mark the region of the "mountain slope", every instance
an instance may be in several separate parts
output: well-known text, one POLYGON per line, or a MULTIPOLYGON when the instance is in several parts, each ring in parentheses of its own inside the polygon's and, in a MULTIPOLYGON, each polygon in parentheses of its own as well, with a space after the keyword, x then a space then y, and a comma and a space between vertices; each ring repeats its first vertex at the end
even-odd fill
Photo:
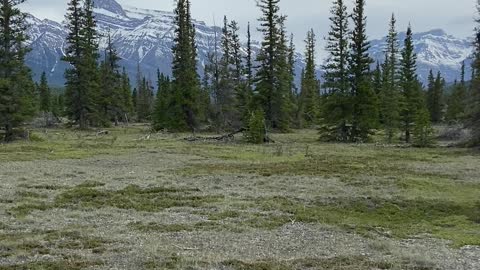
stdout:
MULTIPOLYGON (((154 81, 157 69, 166 74, 170 74, 172 58, 171 48, 173 44, 174 28, 173 20, 175 15, 171 12, 141 9, 133 7, 122 6, 114 0, 96 0, 95 5, 95 12, 99 33, 103 37, 100 41, 100 49, 106 48, 106 36, 109 31, 113 37, 113 41, 122 59, 121 63, 126 69, 132 79, 136 78, 137 63, 139 64, 145 76, 154 81)), ((418 33, 414 37, 418 59, 418 67, 420 78, 424 81, 430 69, 441 70, 449 83, 459 77, 460 63, 470 55, 471 45, 469 41, 451 36, 439 29, 424 33, 418 33)), ((48 20, 41 20, 29 15, 28 20, 31 26, 28 33, 32 50, 27 57, 27 63, 32 69, 37 80, 44 70, 48 74, 50 83, 56 85, 63 85, 64 81, 63 76, 67 64, 61 61, 65 44, 66 31, 61 24, 48 20)), ((209 26, 200 21, 194 21, 197 32, 199 72, 207 61, 207 53, 213 49, 215 42, 215 35, 220 35, 221 29, 209 26)), ((383 61, 383 54, 384 40, 374 40, 370 51, 375 60, 383 61)), ((296 74, 300 76, 304 63, 301 54, 297 54, 296 74)), ((259 42, 254 42, 255 52, 259 47, 259 42)), ((401 34, 399 40, 403 40, 405 35, 401 34)))
MULTIPOLYGON (((447 34, 443 30, 438 29, 426 32, 414 34, 413 38, 414 40, 415 51, 417 54, 417 59, 418 73, 421 80, 425 82, 431 69, 435 72, 440 71, 445 78, 447 82, 452 82, 460 77, 461 63, 465 60, 469 68, 471 60, 469 59, 472 53, 472 42, 466 39, 459 39, 447 34)), ((370 52, 375 59, 382 63, 384 59, 384 48, 386 40, 372 40, 370 52)), ((400 33, 399 38, 401 45, 405 37, 405 33, 400 33)))

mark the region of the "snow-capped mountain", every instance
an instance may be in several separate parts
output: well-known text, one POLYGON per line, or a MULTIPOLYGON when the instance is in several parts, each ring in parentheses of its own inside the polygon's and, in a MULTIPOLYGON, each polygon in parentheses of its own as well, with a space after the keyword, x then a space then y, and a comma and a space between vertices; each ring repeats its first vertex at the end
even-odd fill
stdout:
MULTIPOLYGON (((95 5, 95 16, 97 20, 97 26, 100 37, 100 49, 104 49, 106 45, 106 37, 109 31, 112 36, 114 44, 122 59, 121 64, 134 79, 138 63, 146 77, 155 78, 157 69, 167 74, 171 72, 172 53, 171 52, 174 30, 173 24, 174 14, 170 12, 140 9, 132 7, 123 7, 114 0, 96 0, 95 5)), ((61 61, 65 44, 64 41, 67 34, 62 24, 47 20, 42 21, 30 16, 29 21, 31 26, 28 34, 30 38, 32 52, 27 56, 27 63, 32 69, 37 78, 44 71, 48 73, 51 84, 62 85, 64 71, 67 65, 61 61)), ((219 28, 210 27, 199 21, 193 21, 196 27, 199 65, 204 64, 207 54, 214 43, 215 31, 219 32, 219 28)))
MULTIPOLYGON (((469 75, 468 71, 471 63, 470 57, 472 53, 472 41, 465 39, 460 39, 448 34, 439 28, 428 32, 414 34, 413 36, 415 51, 417 54, 417 68, 420 79, 424 82, 426 81, 428 74, 431 68, 434 72, 440 71, 447 82, 452 82, 460 77, 461 63, 465 60, 467 69, 467 80, 469 75)), ((374 59, 382 62, 384 58, 385 39, 372 41, 370 52, 374 59)), ((400 44, 402 44, 406 34, 400 32, 399 37, 400 44)))
MULTIPOLYGON (((144 75, 153 80, 155 78, 157 69, 166 74, 170 74, 172 57, 171 48, 173 44, 174 28, 174 14, 170 12, 142 9, 121 5, 114 0, 95 0, 95 13, 99 33, 101 37, 100 44, 101 49, 106 48, 106 38, 108 31, 112 35, 114 44, 122 59, 122 64, 133 79, 135 76, 138 62, 144 75)), ((41 20, 29 15, 28 20, 30 26, 28 34, 30 38, 29 44, 32 50, 27 57, 27 64, 31 67, 36 79, 44 70, 48 74, 50 83, 56 85, 63 85, 64 81, 63 77, 67 64, 61 61, 65 45, 66 32, 62 24, 49 20, 41 20)), ((430 69, 439 70, 443 73, 447 81, 451 82, 459 76, 460 63, 469 57, 471 50, 471 45, 469 41, 451 36, 440 30, 436 30, 417 34, 414 37, 418 58, 418 66, 420 77, 424 80, 430 69)), ((215 41, 215 34, 220 35, 221 31, 218 27, 209 26, 200 21, 193 21, 196 27, 198 52, 199 72, 207 62, 207 55, 213 48, 215 41)), ((373 40, 371 50, 372 56, 379 61, 383 61, 383 54, 384 40, 373 40)), ((300 74, 304 64, 301 54, 297 54, 296 75, 300 74)), ((258 49, 259 43, 254 41, 254 46, 258 49)), ((404 34, 400 34, 400 39, 404 40, 404 34)))

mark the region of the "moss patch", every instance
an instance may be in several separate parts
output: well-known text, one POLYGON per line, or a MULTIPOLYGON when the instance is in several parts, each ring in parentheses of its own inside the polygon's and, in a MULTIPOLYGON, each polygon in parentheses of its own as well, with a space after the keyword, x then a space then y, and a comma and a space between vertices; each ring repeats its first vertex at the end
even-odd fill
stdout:
POLYGON ((315 202, 295 200, 283 197, 258 199, 258 203, 265 210, 271 210, 281 211, 291 214, 296 221, 308 223, 318 223, 338 225, 344 228, 353 230, 368 235, 368 233, 379 233, 401 238, 405 238, 423 234, 428 234, 453 241, 455 246, 472 245, 480 245, 480 224, 476 223, 477 218, 475 206, 455 203, 450 201, 432 200, 403 200, 399 198, 391 200, 368 198, 359 198, 355 199, 341 198, 328 201, 319 201, 315 202))
POLYGON ((195 189, 183 189, 156 187, 144 189, 134 185, 130 185, 124 189, 115 191, 109 190, 99 190, 91 188, 77 187, 60 194, 55 200, 55 206, 61 208, 94 208, 113 207, 123 209, 134 209, 138 211, 155 212, 174 207, 200 207, 210 203, 217 202, 224 198, 221 196, 209 196, 195 195, 201 190, 195 189))

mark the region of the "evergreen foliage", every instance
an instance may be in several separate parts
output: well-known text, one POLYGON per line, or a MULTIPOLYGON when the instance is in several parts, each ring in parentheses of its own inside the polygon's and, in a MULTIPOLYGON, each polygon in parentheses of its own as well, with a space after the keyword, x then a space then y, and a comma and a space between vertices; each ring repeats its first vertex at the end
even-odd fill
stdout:
POLYGON ((433 74, 434 71, 430 70, 428 81, 427 104, 428 110, 430 114, 430 118, 433 123, 438 123, 443 121, 444 107, 444 92, 445 82, 441 75, 438 71, 436 78, 433 74))
POLYGON ((168 115, 168 109, 170 98, 172 95, 172 90, 170 78, 162 73, 158 70, 157 94, 153 114, 153 124, 155 130, 159 130, 163 128, 162 125, 167 122, 167 120, 172 117, 168 115))
MULTIPOLYGON (((472 66, 474 71, 472 79, 472 84, 470 96, 471 96, 471 100, 469 106, 467 126, 472 129, 472 136, 471 145, 476 146, 480 145, 480 71, 480 18, 477 18, 476 21, 478 25, 475 30, 476 34, 475 39, 474 56, 474 60, 472 66)), ((480 1, 477 5, 477 11, 480 15, 480 1)))
POLYGON ((246 134, 247 141, 251 143, 257 144, 261 144, 265 142, 266 136, 266 128, 265 118, 264 114, 262 110, 257 110, 253 112, 252 112, 249 120, 248 127, 246 134))
POLYGON ((348 64, 349 53, 348 49, 349 45, 349 38, 348 17, 347 8, 343 0, 335 0, 331 9, 330 26, 330 30, 326 39, 327 43, 325 50, 329 53, 326 63, 323 67, 325 71, 324 78, 324 95, 322 99, 322 114, 321 112, 322 121, 321 136, 323 140, 332 140, 346 142, 350 140, 350 129, 352 121, 352 111, 353 109, 349 83, 348 64))
POLYGON ((425 101, 421 85, 417 77, 416 60, 417 57, 414 51, 413 38, 413 33, 411 28, 409 25, 401 54, 402 55, 400 73, 400 84, 402 96, 401 111, 401 120, 405 141, 407 143, 411 143, 413 129, 417 118, 417 114, 422 113, 425 108, 425 101))
POLYGON ((129 120, 127 115, 131 109, 131 98, 129 95, 130 90, 125 88, 129 87, 129 81, 125 81, 125 77, 120 72, 119 62, 120 58, 112 42, 110 33, 107 38, 107 47, 105 51, 105 58, 100 67, 100 88, 101 90, 99 104, 100 110, 105 123, 104 125, 108 125, 112 120, 117 126, 120 119, 123 119, 125 123, 129 120))
POLYGON ((42 112, 51 112, 52 110, 52 100, 50 88, 49 88, 46 74, 44 71, 41 76, 40 83, 37 91, 39 95, 40 103, 39 110, 42 112))
POLYGON ((302 74, 301 83, 301 91, 299 99, 299 115, 300 127, 306 126, 310 126, 316 123, 318 118, 319 111, 318 107, 319 103, 319 95, 320 91, 319 82, 316 77, 315 48, 315 41, 316 43, 315 35, 313 29, 307 33, 307 37, 305 41, 306 45, 305 57, 306 61, 306 65, 305 69, 302 74))
POLYGON ((399 54, 400 50, 399 47, 398 34, 396 28, 396 20, 393 13, 389 25, 389 30, 387 38, 385 53, 385 60, 382 66, 382 86, 379 94, 380 106, 380 119, 385 130, 387 142, 391 143, 399 127, 400 121, 400 97, 401 99, 399 88, 399 54))
POLYGON ((68 34, 67 39, 66 56, 62 59, 72 66, 65 72, 66 86, 66 99, 67 113, 70 119, 78 124, 81 129, 85 129, 91 125, 97 126, 106 124, 105 118, 100 113, 98 102, 100 99, 100 92, 98 63, 98 38, 96 30, 96 23, 93 12, 93 0, 85 0, 82 8, 80 0, 71 0, 68 5, 66 18, 68 34))
POLYGON ((351 94, 353 98, 353 115, 352 119, 353 129, 353 141, 367 141, 373 129, 378 128, 378 101, 371 84, 371 75, 370 66, 374 61, 369 55, 368 51, 370 47, 366 32, 365 0, 356 0, 352 18, 354 26, 352 34, 350 62, 349 66, 351 78, 351 94))
POLYGON ((446 119, 448 122, 452 122, 461 121, 465 119, 466 115, 468 92, 467 86, 465 80, 465 63, 463 61, 461 71, 461 78, 460 83, 455 82, 452 92, 449 96, 447 102, 447 106, 446 119))
POLYGON ((416 113, 415 120, 415 125, 413 131, 413 145, 417 147, 428 147, 433 145, 434 141, 433 137, 434 131, 431 125, 430 118, 430 114, 426 108, 422 108, 416 113))
POLYGON ((284 26, 285 16, 280 15, 279 0, 260 0, 257 4, 263 14, 259 20, 261 25, 259 29, 263 36, 261 47, 256 59, 259 65, 254 81, 255 85, 255 97, 258 103, 263 109, 265 113, 266 123, 273 128, 284 131, 289 129, 290 119, 288 119, 288 112, 292 107, 290 96, 291 76, 288 64, 288 49, 284 26))
POLYGON ((32 117, 36 111, 35 85, 32 81, 30 71, 26 66, 24 62, 25 56, 28 51, 25 45, 27 39, 26 34, 26 14, 22 13, 18 7, 25 0, 0 0, 0 21, 2 22, 0 28, 0 126, 5 129, 4 141, 8 142, 14 139, 14 129, 24 122, 32 117))
POLYGON ((200 90, 200 86, 199 77, 197 73, 197 63, 196 59, 197 55, 195 40, 195 28, 192 22, 190 10, 190 0, 178 0, 175 12, 175 30, 174 45, 172 49, 173 54, 172 73, 172 95, 169 102, 168 111, 169 119, 161 125, 165 128, 173 130, 186 130, 195 131, 197 124, 198 102, 200 90))

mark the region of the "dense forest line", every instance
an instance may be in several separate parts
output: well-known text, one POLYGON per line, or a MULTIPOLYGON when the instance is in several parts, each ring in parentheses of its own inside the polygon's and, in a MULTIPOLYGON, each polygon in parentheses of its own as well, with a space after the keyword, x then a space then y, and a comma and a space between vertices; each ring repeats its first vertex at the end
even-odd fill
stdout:
POLYGON ((305 42, 305 65, 299 86, 294 83, 295 48, 292 35, 287 33, 285 24, 288 17, 280 12, 279 0, 260 0, 257 4, 262 13, 259 30, 263 37, 259 53, 254 56, 251 44, 251 26, 247 25, 247 53, 242 51, 239 23, 225 17, 222 30, 209 57, 202 78, 198 73, 194 26, 192 22, 190 0, 177 0, 175 12, 175 34, 173 51, 172 78, 158 72, 157 81, 153 82, 146 78, 138 67, 136 85, 132 85, 124 69, 119 64, 120 58, 109 35, 106 51, 99 51, 93 0, 69 0, 66 18, 67 36, 64 61, 71 65, 65 74, 65 93, 50 90, 45 73, 38 84, 34 83, 24 60, 29 48, 25 47, 26 16, 17 6, 26 0, 1 0, 0 18, 3 22, 0 31, 0 125, 4 130, 4 142, 15 139, 16 128, 40 114, 69 118, 71 126, 86 129, 93 127, 106 127, 134 121, 152 123, 152 129, 170 131, 207 131, 224 132, 245 129, 249 142, 264 143, 267 131, 287 132, 293 129, 318 128, 322 141, 351 142, 369 142, 373 134, 384 134, 387 143, 400 141, 417 146, 428 146, 434 143, 434 123, 461 124, 474 131, 469 145, 480 145, 480 28, 476 38, 471 82, 467 82, 464 63, 460 79, 448 87, 441 74, 431 71, 427 85, 421 84, 417 75, 412 26, 408 27, 405 40, 399 40, 394 13, 386 28, 388 30, 384 61, 375 64, 368 52, 370 45, 367 35, 367 17, 365 13, 366 0, 354 0, 354 9, 349 11, 344 0, 334 0, 331 8, 330 29, 326 36, 328 59, 322 67, 326 72, 322 78, 316 77, 316 35, 313 29, 307 32, 305 42))

